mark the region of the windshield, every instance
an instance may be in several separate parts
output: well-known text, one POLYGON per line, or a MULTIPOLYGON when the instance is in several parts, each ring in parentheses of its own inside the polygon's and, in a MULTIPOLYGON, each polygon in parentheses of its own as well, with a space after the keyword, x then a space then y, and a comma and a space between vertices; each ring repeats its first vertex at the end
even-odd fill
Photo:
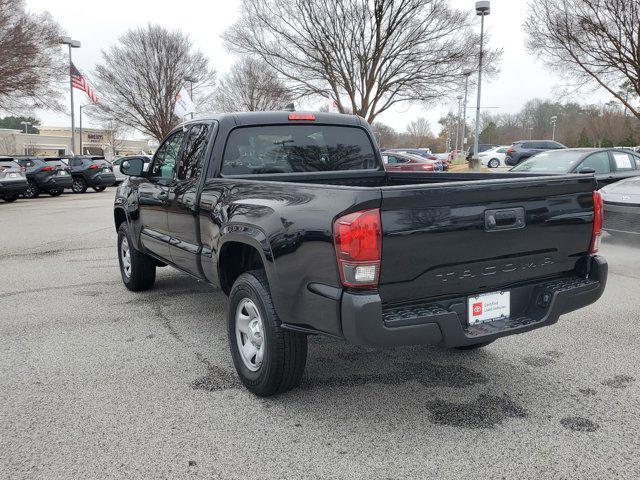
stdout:
POLYGON ((528 159, 511 169, 511 171, 544 173, 565 173, 569 172, 575 163, 586 154, 582 151, 573 151, 559 150, 557 151, 548 151, 540 153, 528 159))
POLYGON ((370 139, 363 129, 351 127, 318 125, 275 125, 267 126, 237 128, 231 132, 224 152, 222 174, 229 175, 302 172, 358 170, 367 169, 378 169, 378 163, 370 139))

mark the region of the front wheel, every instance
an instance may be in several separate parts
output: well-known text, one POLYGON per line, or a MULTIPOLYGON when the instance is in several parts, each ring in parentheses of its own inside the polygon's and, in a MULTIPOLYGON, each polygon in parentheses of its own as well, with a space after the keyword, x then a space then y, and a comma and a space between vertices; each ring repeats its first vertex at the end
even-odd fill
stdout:
POLYGON ((85 180, 81 177, 75 177, 73 178, 72 191, 75 193, 85 193, 87 189, 88 188, 85 180))
POLYGON ((233 285, 229 298, 228 331, 231 352, 234 365, 243 384, 253 393, 259 396, 268 396, 285 392, 297 386, 300 382, 306 365, 307 349, 307 340, 306 335, 281 328, 279 319, 273 305, 266 276, 263 271, 257 270, 241 274, 233 285))
POLYGON ((19 197, 19 195, 6 195, 1 198, 6 202, 9 203, 16 201, 19 197))
POLYGON ((95 192, 101 192, 105 190, 106 188, 106 186, 95 186, 93 187, 92 187, 95 192))
POLYGON ((126 288, 132 291, 142 291, 152 288, 155 282, 156 272, 156 268, 152 258, 134 248, 127 224, 123 223, 118 230, 118 254, 121 276, 126 288))
POLYGON ((492 158, 488 163, 489 168, 498 168, 500 165, 500 161, 496 158, 492 158))

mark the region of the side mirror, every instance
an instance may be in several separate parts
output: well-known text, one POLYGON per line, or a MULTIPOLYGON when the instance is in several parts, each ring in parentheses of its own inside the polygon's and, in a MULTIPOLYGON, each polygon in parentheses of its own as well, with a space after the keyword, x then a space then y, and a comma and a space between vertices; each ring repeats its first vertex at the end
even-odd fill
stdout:
POLYGON ((595 169, 591 167, 582 167, 578 172, 578 173, 583 174, 592 174, 596 173, 595 169))
POLYGON ((131 176, 142 176, 144 169, 144 163, 142 159, 138 158, 133 158, 122 161, 120 165, 120 172, 126 175, 131 176))

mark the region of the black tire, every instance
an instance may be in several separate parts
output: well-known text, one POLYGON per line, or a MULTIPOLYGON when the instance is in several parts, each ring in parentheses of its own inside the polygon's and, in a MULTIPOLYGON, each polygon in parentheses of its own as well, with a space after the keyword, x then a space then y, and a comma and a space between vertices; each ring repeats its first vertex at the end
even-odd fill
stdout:
POLYGON ((75 177, 73 178, 72 191, 75 193, 85 193, 88 187, 86 181, 81 177, 75 177))
POLYGON ((299 385, 306 365, 307 349, 307 338, 305 334, 282 329, 281 324, 273 305, 265 273, 259 269, 239 275, 231 290, 229 298, 228 333, 232 358, 240 379, 247 389, 258 396, 269 396, 285 392, 299 385), (250 370, 245 364, 241 356, 236 335, 236 312, 241 301, 250 299, 257 308, 262 319, 263 333, 262 338, 265 348, 263 359, 257 371, 250 370))
POLYGON ((26 198, 36 198, 40 195, 40 191, 36 183, 32 180, 28 180, 28 185, 27 189, 23 195, 26 198))
POLYGON ((492 158, 488 163, 488 167, 491 168, 497 168, 500 166, 500 162, 499 159, 496 158, 492 158))
POLYGON ((55 197, 59 196, 63 193, 63 189, 51 189, 53 190, 49 190, 48 194, 53 197, 55 197))
POLYGON ((9 203, 16 201, 19 197, 19 195, 6 195, 1 198, 6 202, 9 203))
POLYGON ((141 252, 135 249, 127 224, 123 222, 118 229, 117 251, 119 262, 121 276, 126 288, 132 291, 142 291, 152 288, 155 282, 156 272, 156 268, 152 258, 141 252), (126 239, 129 252, 130 267, 129 274, 125 269, 125 261, 123 257, 123 241, 126 239))
POLYGON ((494 340, 490 340, 492 341, 483 342, 464 346, 454 347, 457 350, 463 351, 476 350, 484 347, 494 342, 494 340))
POLYGON ((95 187, 96 186, 92 187, 95 192, 101 192, 105 190, 106 188, 106 186, 99 186, 95 187))

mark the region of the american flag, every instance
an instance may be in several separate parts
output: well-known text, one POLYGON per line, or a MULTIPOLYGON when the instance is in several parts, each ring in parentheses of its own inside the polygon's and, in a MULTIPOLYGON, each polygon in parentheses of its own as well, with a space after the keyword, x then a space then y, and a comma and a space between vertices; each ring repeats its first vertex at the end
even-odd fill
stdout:
POLYGON ((86 80, 73 63, 71 63, 70 70, 72 81, 73 87, 85 92, 93 103, 97 103, 98 99, 94 92, 91 88, 86 80))

